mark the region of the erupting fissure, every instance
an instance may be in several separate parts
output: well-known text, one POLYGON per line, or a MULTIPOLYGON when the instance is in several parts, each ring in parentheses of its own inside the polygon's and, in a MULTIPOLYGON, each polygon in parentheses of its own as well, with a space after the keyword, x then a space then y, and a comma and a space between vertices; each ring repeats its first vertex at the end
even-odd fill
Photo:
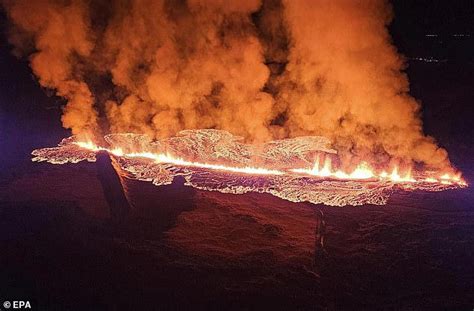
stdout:
POLYGON ((160 154, 148 152, 134 152, 126 153, 120 148, 109 149, 104 147, 99 147, 90 141, 84 142, 73 142, 80 147, 86 149, 96 152, 99 151, 106 151, 118 157, 141 158, 150 159, 158 163, 163 163, 177 165, 179 166, 205 168, 206 169, 226 171, 236 173, 241 173, 255 175, 283 175, 285 172, 277 170, 255 167, 238 167, 215 164, 188 161, 181 158, 174 157, 168 154, 160 154))
POLYGON ((63 140, 58 147, 33 150, 33 161, 46 161, 57 164, 74 163, 84 160, 95 161, 95 154, 100 151, 106 151, 116 157, 121 168, 129 177, 141 180, 151 181, 157 185, 170 184, 176 175, 184 175, 187 185, 200 189, 239 194, 251 191, 266 192, 291 201, 304 201, 334 205, 385 204, 391 192, 396 189, 408 191, 415 190, 438 191, 466 187, 467 183, 461 177, 460 173, 454 174, 415 170, 410 167, 402 170, 397 165, 389 170, 377 170, 366 162, 362 162, 349 172, 344 171, 333 164, 337 156, 329 146, 329 141, 322 137, 303 137, 269 142, 259 145, 245 144, 228 132, 216 130, 189 130, 180 132, 178 136, 155 141, 144 135, 128 134, 112 134, 105 137, 108 147, 99 146, 90 141, 80 141, 73 137, 63 140))
MULTIPOLYGON (((390 174, 385 171, 377 173, 365 162, 361 162, 351 173, 347 173, 341 170, 334 170, 330 156, 326 157, 322 168, 320 168, 321 163, 319 154, 317 156, 313 168, 296 168, 284 170, 280 170, 251 166, 240 167, 218 164, 190 161, 167 154, 147 152, 125 152, 119 147, 111 149, 98 146, 91 141, 79 141, 73 143, 82 148, 96 152, 99 151, 106 151, 118 157, 139 158, 150 159, 158 163, 162 163, 188 167, 195 167, 213 170, 217 170, 254 175, 281 175, 294 173, 299 174, 305 174, 322 178, 331 178, 345 180, 358 180, 371 179, 390 180, 391 182, 400 183, 404 182, 409 183, 425 182, 447 184, 457 184, 461 186, 467 186, 466 182, 462 179, 460 172, 454 175, 444 174, 439 174, 438 178, 434 177, 435 175, 418 179, 412 178, 412 168, 407 169, 406 173, 400 176, 398 167, 394 167, 390 174)), ((425 173, 420 175, 427 175, 425 173)))
MULTIPOLYGON (((309 0, 220 0, 146 1, 96 0, 55 1, 0 0, 10 21, 9 38, 16 55, 27 57, 39 83, 67 100, 62 119, 64 126, 81 137, 124 132, 142 133, 154 138, 172 137, 182 130, 211 128, 228 131, 255 143, 307 135, 324 135, 334 144, 345 172, 326 166, 310 168, 295 166, 288 172, 340 179, 380 178, 400 182, 414 182, 402 164, 397 170, 390 166, 387 173, 372 171, 362 163, 354 170, 352 156, 366 161, 371 158, 398 159, 403 163, 419 163, 434 169, 451 173, 452 167, 446 150, 438 146, 434 138, 424 134, 420 112, 420 103, 410 95, 404 60, 393 45, 387 26, 393 17, 390 2, 383 0, 358 1, 342 0, 321 1, 309 0)), ((442 178, 437 175, 428 177, 436 183, 457 183, 456 177, 442 178)))

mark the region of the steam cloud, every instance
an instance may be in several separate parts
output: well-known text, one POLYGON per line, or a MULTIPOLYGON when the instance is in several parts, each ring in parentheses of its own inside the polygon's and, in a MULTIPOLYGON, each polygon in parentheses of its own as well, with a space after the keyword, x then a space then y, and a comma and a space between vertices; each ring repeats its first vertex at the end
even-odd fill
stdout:
POLYGON ((450 168, 446 150, 437 146, 433 138, 424 135, 419 114, 420 106, 408 93, 409 87, 407 78, 403 72, 404 63, 392 44, 386 27, 392 19, 390 5, 384 1, 320 0, 172 0, 100 1, 72 0, 2 0, 12 25, 9 37, 17 55, 28 55, 34 72, 42 86, 56 90, 57 94, 67 99, 62 120, 65 127, 80 135, 98 135, 105 132, 135 132, 157 137, 170 136, 183 129, 208 128, 224 129, 254 142, 303 135, 322 135, 331 138, 345 165, 362 158, 378 163, 396 161, 401 163, 420 162, 434 168, 450 168))

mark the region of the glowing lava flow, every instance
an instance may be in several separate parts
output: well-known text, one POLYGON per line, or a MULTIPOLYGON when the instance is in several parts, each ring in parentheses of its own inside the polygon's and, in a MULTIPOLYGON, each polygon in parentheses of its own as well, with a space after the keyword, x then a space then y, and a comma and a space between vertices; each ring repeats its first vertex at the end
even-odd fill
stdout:
POLYGON ((207 129, 181 131, 176 136, 154 140, 145 135, 129 133, 118 133, 106 135, 104 139, 108 147, 102 147, 90 142, 78 141, 76 136, 65 138, 55 147, 32 150, 32 161, 56 164, 77 163, 83 161, 96 162, 96 152, 105 151, 118 158, 116 169, 128 177, 125 182, 136 180, 151 182, 157 186, 171 184, 176 176, 183 176, 186 186, 202 190, 236 194, 242 194, 250 192, 266 193, 293 202, 306 202, 336 206, 373 204, 380 205, 386 204, 390 196, 396 191, 423 191, 436 192, 467 187, 467 183, 458 175, 450 171, 434 172, 403 168, 396 166, 386 170, 376 169, 364 161, 349 171, 341 169, 330 160, 337 160, 337 151, 331 148, 329 139, 318 136, 308 136, 272 141, 256 145, 246 144, 230 133, 221 130, 207 129))
POLYGON ((114 149, 109 149, 97 146, 91 142, 75 142, 74 144, 86 149, 93 151, 106 151, 111 153, 116 156, 120 156, 132 158, 145 158, 153 160, 158 163, 165 163, 180 166, 195 167, 216 170, 255 175, 284 175, 285 172, 277 170, 254 167, 237 167, 197 162, 187 161, 180 158, 176 158, 165 154, 157 154, 148 152, 134 153, 126 153, 121 149, 118 148, 114 149))
POLYGON ((394 167, 390 174, 385 171, 377 173, 365 162, 361 162, 351 173, 347 173, 341 170, 333 170, 332 163, 330 157, 326 157, 322 166, 318 155, 313 168, 300 168, 285 170, 279 170, 248 166, 244 167, 240 167, 189 161, 181 158, 174 157, 168 154, 147 152, 131 153, 127 153, 119 148, 110 149, 98 146, 91 142, 72 142, 82 148, 96 152, 99 151, 106 151, 116 156, 132 158, 143 158, 150 159, 157 163, 164 163, 179 166, 191 167, 253 175, 288 175, 292 173, 308 175, 323 178, 346 180, 368 180, 372 179, 381 180, 386 180, 395 183, 435 183, 447 185, 451 185, 456 184, 460 186, 467 186, 467 183, 458 175, 454 175, 444 174, 438 179, 432 176, 416 179, 412 175, 411 169, 408 169, 403 176, 400 175, 398 167, 394 167))
POLYGON ((421 179, 416 179, 412 177, 411 169, 408 169, 406 173, 402 176, 400 175, 397 167, 394 167, 390 174, 384 171, 377 173, 365 162, 361 162, 351 173, 347 173, 340 170, 333 170, 330 158, 327 156, 321 169, 320 157, 318 156, 313 168, 305 168, 291 169, 292 172, 325 178, 332 178, 346 180, 356 180, 373 179, 388 180, 395 183, 414 183, 418 182, 439 183, 448 185, 453 184, 457 184, 463 186, 467 185, 465 181, 461 179, 460 175, 455 175, 451 176, 447 174, 442 175, 439 179, 432 177, 428 177, 421 179))
POLYGON ((323 177, 330 177, 340 179, 366 179, 375 178, 376 176, 373 171, 367 163, 363 162, 359 164, 353 172, 349 174, 344 172, 340 170, 334 171, 331 164, 331 160, 328 156, 325 160, 323 166, 320 170, 320 160, 319 155, 312 169, 302 169, 300 168, 291 170, 292 172, 306 174, 314 176, 323 177))

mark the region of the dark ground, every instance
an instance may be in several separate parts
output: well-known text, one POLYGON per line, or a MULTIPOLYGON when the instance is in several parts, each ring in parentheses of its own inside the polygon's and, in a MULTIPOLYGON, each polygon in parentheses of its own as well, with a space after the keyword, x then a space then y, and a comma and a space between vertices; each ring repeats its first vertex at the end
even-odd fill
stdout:
POLYGON ((127 181, 128 189, 137 210, 126 220, 108 218, 108 206, 98 178, 95 164, 83 164, 55 166, 37 163, 27 175, 20 176, 0 187, 2 200, 0 228, 2 294, 6 297, 28 298, 43 309, 128 309, 165 307, 230 309, 272 307, 287 309, 301 308, 358 309, 471 309, 474 295, 474 268, 472 264, 474 236, 472 193, 465 190, 437 193, 422 193, 394 196, 389 205, 339 208, 290 203, 271 196, 258 194, 234 195, 199 191, 176 184, 158 188, 146 182, 127 181), (319 218, 316 209, 324 211, 327 226, 325 255, 315 258, 315 229, 319 218))
MULTIPOLYGON (((128 182, 129 192, 137 206, 132 216, 124 220, 110 219, 108 206, 95 163, 56 166, 30 162, 30 151, 35 148, 54 145, 62 138, 69 135, 60 125, 60 99, 46 96, 34 80, 26 63, 18 61, 8 54, 9 47, 2 39, 0 52, 0 300, 31 300, 35 309, 69 310, 182 308, 251 309, 270 307, 278 309, 441 309, 472 310, 474 305, 474 191, 470 188, 439 193, 396 194, 387 205, 340 208, 289 203, 271 196, 258 194, 234 195, 197 191, 178 184, 157 188, 145 182, 128 182), (325 254, 315 258, 315 230, 320 219, 318 209, 323 210, 327 224, 325 254)), ((410 61, 408 70, 413 95, 422 101, 426 132, 438 139, 441 145, 447 148, 454 164, 462 170, 469 183, 474 182, 473 145, 474 53, 471 7, 438 5, 434 2, 414 1, 396 3, 395 10, 398 17, 391 28, 396 44, 409 59, 436 57, 440 62, 410 61), (470 33, 471 37, 451 37, 462 31, 470 33), (423 35, 432 31, 441 34, 435 39, 423 35)))

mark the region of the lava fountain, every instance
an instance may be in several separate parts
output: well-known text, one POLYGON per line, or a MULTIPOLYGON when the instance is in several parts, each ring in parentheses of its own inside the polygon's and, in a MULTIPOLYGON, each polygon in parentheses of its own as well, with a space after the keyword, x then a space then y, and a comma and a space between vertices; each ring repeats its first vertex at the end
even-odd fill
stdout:
POLYGON ((106 146, 99 146, 89 141, 80 141, 74 136, 64 139, 57 147, 39 149, 32 151, 33 161, 45 161, 55 164, 75 163, 85 160, 93 162, 98 151, 106 151, 115 157, 121 169, 130 178, 149 181, 158 186, 172 183, 175 176, 182 175, 186 181, 185 185, 205 190, 237 194, 252 192, 268 193, 289 201, 298 202, 306 201, 311 203, 337 206, 371 204, 385 205, 391 193, 396 190, 405 191, 421 190, 426 191, 438 191, 466 187, 467 183, 462 178, 460 174, 450 174, 443 172, 420 171, 408 168, 404 171, 395 166, 388 170, 378 170, 372 167, 366 162, 361 162, 351 171, 347 172, 337 168, 332 159, 337 158, 336 150, 331 149, 329 140, 323 137, 311 136, 273 141, 257 145, 244 144, 238 138, 224 130, 182 130, 177 136, 155 141, 144 135, 132 134, 112 134, 105 136, 106 146))

